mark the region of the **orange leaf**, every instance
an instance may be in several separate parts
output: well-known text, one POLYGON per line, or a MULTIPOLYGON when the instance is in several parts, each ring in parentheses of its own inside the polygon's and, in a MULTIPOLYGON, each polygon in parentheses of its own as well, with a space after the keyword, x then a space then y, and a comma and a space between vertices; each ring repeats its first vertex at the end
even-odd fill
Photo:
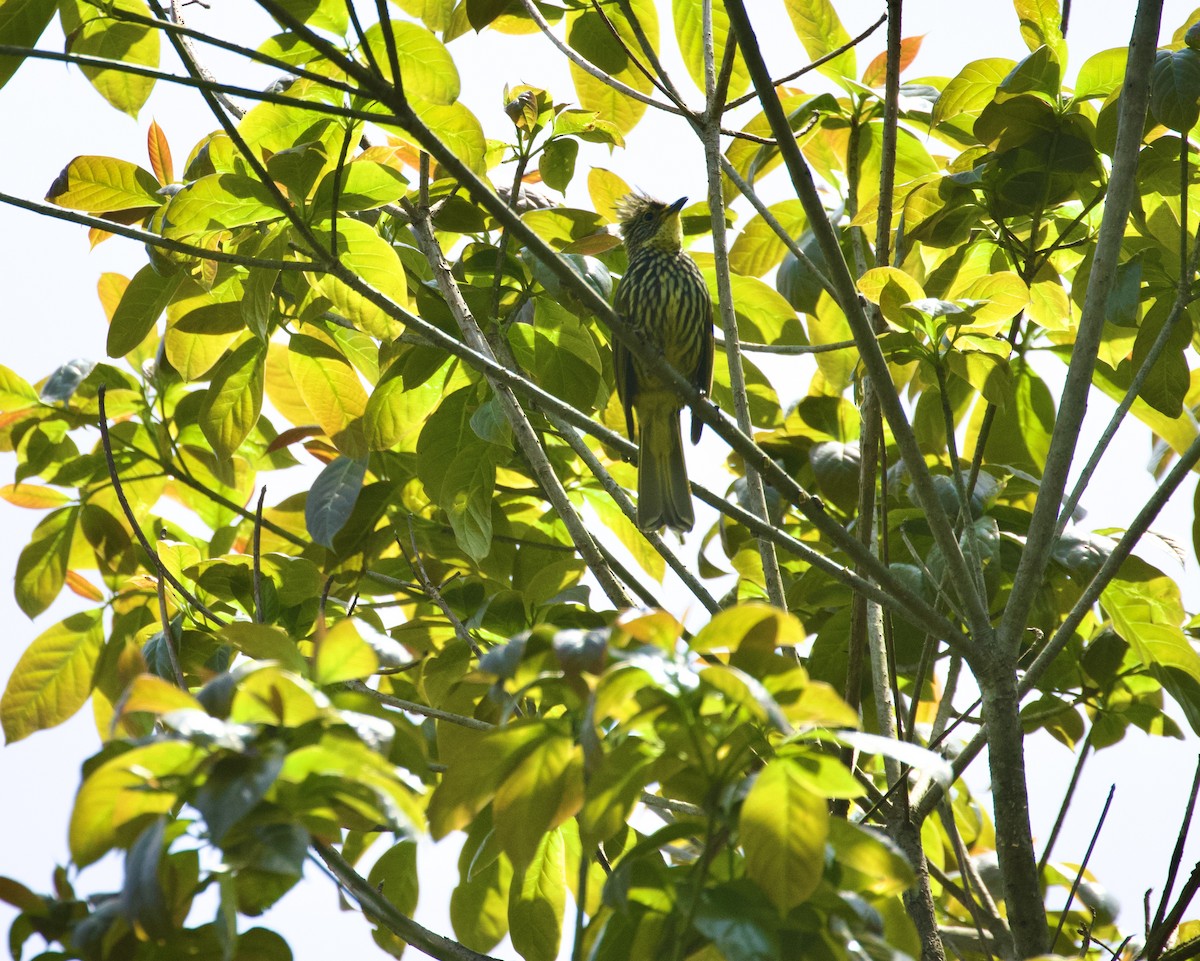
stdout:
POLYGON ((266 453, 272 453, 308 437, 318 436, 322 435, 322 429, 315 425, 308 425, 291 428, 282 432, 269 444, 266 453))
POLYGON ((79 596, 94 602, 100 602, 104 600, 104 594, 89 581, 75 571, 68 570, 65 577, 65 585, 79 596))
POLYGON ((88 249, 93 249, 101 243, 114 235, 110 232, 96 227, 89 228, 88 236, 90 248, 88 249))
MULTIPOLYGON (((885 51, 873 59, 864 71, 862 82, 866 85, 872 87, 883 86, 886 76, 887 52, 885 51)), ((901 45, 899 69, 901 73, 910 65, 919 51, 924 35, 901 39, 901 45)))
POLYGON ((174 181, 172 156, 166 136, 155 120, 151 122, 147 136, 147 149, 152 170, 160 184, 165 185, 174 181))

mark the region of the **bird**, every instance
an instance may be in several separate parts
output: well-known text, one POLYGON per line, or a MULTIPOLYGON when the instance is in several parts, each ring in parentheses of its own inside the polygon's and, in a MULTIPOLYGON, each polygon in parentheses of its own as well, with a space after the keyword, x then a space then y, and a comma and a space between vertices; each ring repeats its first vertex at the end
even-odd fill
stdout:
MULTIPOLYGON (((628 256, 628 266, 617 287, 614 309, 631 331, 705 395, 711 390, 714 345, 711 298, 707 283, 694 261, 683 251, 680 213, 688 198, 668 204, 634 192, 617 202, 619 228, 628 256)), ((656 531, 665 526, 683 534, 695 525, 682 441, 680 415, 686 402, 663 374, 633 355, 628 347, 615 338, 613 356, 617 393, 624 410, 629 438, 639 444, 637 526, 644 532, 656 531)), ((698 441, 704 425, 693 412, 691 428, 692 444, 698 441)))

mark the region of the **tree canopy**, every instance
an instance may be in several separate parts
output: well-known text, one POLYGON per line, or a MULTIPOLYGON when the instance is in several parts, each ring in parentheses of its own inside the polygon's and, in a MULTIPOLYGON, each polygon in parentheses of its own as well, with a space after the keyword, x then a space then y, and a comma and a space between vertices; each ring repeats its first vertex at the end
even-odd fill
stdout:
MULTIPOLYGON (((0 0, 0 85, 43 60, 71 63, 111 108, 136 117, 158 83, 191 87, 216 124, 197 144, 174 144, 151 122, 144 157, 79 155, 54 177, 41 201, 0 192, 0 201, 89 228, 91 243, 141 243, 146 260, 134 274, 99 278, 109 357, 27 375, 0 366, 0 444, 18 464, 3 499, 45 513, 16 568, 15 599, 34 618, 68 590, 86 603, 30 641, 0 700, 7 743, 64 722, 90 702, 101 743, 84 768, 68 829, 73 869, 123 851, 123 889, 92 897, 83 873, 56 872, 51 894, 2 877, 0 898, 19 909, 9 946, 42 959, 290 959, 291 946, 252 920, 294 888, 309 857, 324 863, 389 954, 410 946, 443 961, 480 961, 507 935, 524 961, 683 961, 1020 959, 1056 953, 1178 961, 1200 954, 1200 927, 1183 919, 1200 881, 1176 856, 1141 929, 1119 925, 1086 865, 1055 859, 1056 830, 1036 844, 1030 826, 1024 738, 1053 736, 1085 761, 1136 729, 1165 738, 1200 729, 1200 651, 1178 582, 1137 547, 1199 460, 1196 277, 1200 246, 1193 130, 1200 115, 1200 18, 1162 25, 1160 2, 1139 5, 1128 48, 1103 51, 1067 73, 1070 4, 1015 0, 1025 58, 974 60, 949 78, 914 75, 921 38, 904 36, 901 0, 853 37, 828 0, 780 0, 807 64, 787 77, 769 69, 754 31, 760 6, 742 1, 256 0, 275 32, 218 36, 185 25, 186 5, 148 0, 0 0), (688 126, 705 155, 708 193, 682 210, 685 239, 712 292, 719 345, 711 394, 700 392, 634 333, 611 304, 629 260, 612 227, 631 185, 602 165, 630 131, 669 113, 688 126), (691 479, 719 520, 682 545, 635 526, 636 454, 614 386, 614 342, 667 379, 727 452, 724 476, 691 479), (454 39, 477 32, 542 33, 569 62, 574 90, 543 91, 496 72, 499 106, 462 102, 454 39), (1127 529, 1088 530, 1076 511, 1118 425, 1133 418, 1154 437, 1156 490, 1127 529), (447 933, 416 925, 418 837, 464 834, 447 933), (1110 430, 1093 450, 1076 449, 1092 393, 1118 401, 1110 430), (992 792, 976 795, 962 777, 986 750, 992 792), (506 113, 508 138, 487 139, 478 113, 506 113), (55 16, 68 40, 63 53, 38 42, 55 16), (688 76, 670 76, 659 53, 675 46, 688 76), (877 31, 886 52, 860 64, 860 45, 877 31), (215 889, 215 916, 196 917, 194 899, 215 889)), ((1180 853, 1196 796, 1181 799, 1180 853)))

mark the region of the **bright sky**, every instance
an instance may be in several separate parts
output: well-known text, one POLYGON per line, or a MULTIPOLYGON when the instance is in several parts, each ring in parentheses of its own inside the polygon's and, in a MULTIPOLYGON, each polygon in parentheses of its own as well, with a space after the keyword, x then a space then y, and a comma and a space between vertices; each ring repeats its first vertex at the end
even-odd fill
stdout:
MULTIPOLYGON (((145 261, 138 245, 114 239, 89 252, 84 229, 0 206, 0 236, 7 237, 4 265, 6 343, 0 361, 34 382, 71 358, 103 359, 105 324, 94 289, 99 274, 110 269, 130 275, 145 261)), ((194 95, 160 86, 136 122, 108 108, 73 68, 30 61, 0 93, 7 131, 21 131, 0 150, 0 191, 40 200, 61 167, 78 154, 110 155, 145 163, 145 131, 156 118, 170 140, 179 170, 192 144, 215 125, 194 95)), ((1092 761, 1079 788, 1075 819, 1057 844, 1056 858, 1081 859, 1110 782, 1118 785, 1114 805, 1091 866, 1122 900, 1129 927, 1139 919, 1142 890, 1161 883, 1187 790, 1194 750, 1134 733, 1121 745, 1092 761)), ((81 762, 98 744, 88 708, 72 722, 0 750, 0 873, 47 891, 53 864, 66 862, 65 830, 81 762)), ((1018 59, 1025 54, 1011 6, 1002 0, 962 3, 910 0, 905 9, 905 36, 924 35, 923 48, 908 76, 953 75, 970 60, 1001 56, 1018 59)), ((510 128, 501 108, 502 87, 524 83, 545 87, 560 101, 573 99, 566 66, 542 37, 510 37, 463 37, 450 45, 463 77, 463 100, 479 116, 489 136, 504 137, 510 128)), ((587 165, 610 167, 640 188, 665 198, 705 196, 702 150, 680 121, 665 116, 650 118, 629 136, 626 149, 610 157, 599 147, 581 153, 576 183, 583 184, 587 165)), ((288 937, 298 961, 374 955, 367 927, 355 913, 339 913, 333 886, 310 869, 314 881, 294 891, 261 921, 288 937)), ((70 595, 31 624, 15 606, 8 586, 19 552, 41 514, 0 504, 0 621, 12 625, 0 646, 0 678, 6 678, 29 640, 84 603, 70 595)), ((1118 439, 1119 450, 1084 500, 1094 527, 1121 527, 1153 488, 1145 433, 1125 429, 1118 439)), ((1076 1, 1070 18, 1071 76, 1092 52, 1126 45, 1135 4, 1132 0, 1076 1)), ((1075 759, 1068 751, 1040 735, 1029 759, 1037 836, 1046 837, 1075 759)), ((773 72, 778 76, 802 66, 807 60, 782 12, 760 0, 750 5, 773 72)), ((438 871, 452 870, 457 851, 448 843, 422 853, 425 890, 417 918, 441 934, 452 935, 446 911, 451 882, 439 880, 438 871)), ((271 32, 243 0, 213 0, 211 14, 191 5, 191 24, 254 45, 271 32)), ((1188 546, 1191 541, 1191 489, 1161 517, 1157 529, 1188 546)), ((878 18, 883 3, 842 0, 838 11, 852 36, 878 18)), ((119 882, 119 865, 110 859, 82 875, 80 893, 110 890, 119 882)), ((692 455, 693 472, 715 471, 724 453, 715 444, 692 455)), ((1191 4, 1168 0, 1162 42, 1186 19, 1191 4)), ((859 55, 859 69, 883 48, 883 30, 865 43, 859 55)), ((673 52, 663 57, 685 92, 692 89, 673 52)), ((1196 568, 1191 560, 1185 586, 1194 608, 1198 598, 1196 568)), ((215 55, 208 63, 223 80, 229 61, 215 55)), ((62 38, 51 29, 41 46, 62 50, 62 38)), ((10 480, 14 459, 3 456, 0 483, 10 480)), ((0 925, 6 930, 14 914, 0 904, 0 925)), ((1096 403, 1091 420, 1107 418, 1108 405, 1096 403)), ((668 5, 661 3, 664 31, 671 29, 668 5)), ((1090 423, 1084 437, 1097 435, 1103 423, 1090 423)), ((975 784, 987 782, 982 759, 975 784)))

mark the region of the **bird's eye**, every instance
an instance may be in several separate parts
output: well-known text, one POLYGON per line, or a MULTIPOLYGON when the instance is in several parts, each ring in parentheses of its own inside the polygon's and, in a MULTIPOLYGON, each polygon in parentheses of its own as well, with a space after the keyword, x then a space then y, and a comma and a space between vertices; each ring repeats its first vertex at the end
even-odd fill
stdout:
POLYGON ((654 218, 653 211, 647 211, 642 215, 641 220, 646 223, 652 222, 654 218))

